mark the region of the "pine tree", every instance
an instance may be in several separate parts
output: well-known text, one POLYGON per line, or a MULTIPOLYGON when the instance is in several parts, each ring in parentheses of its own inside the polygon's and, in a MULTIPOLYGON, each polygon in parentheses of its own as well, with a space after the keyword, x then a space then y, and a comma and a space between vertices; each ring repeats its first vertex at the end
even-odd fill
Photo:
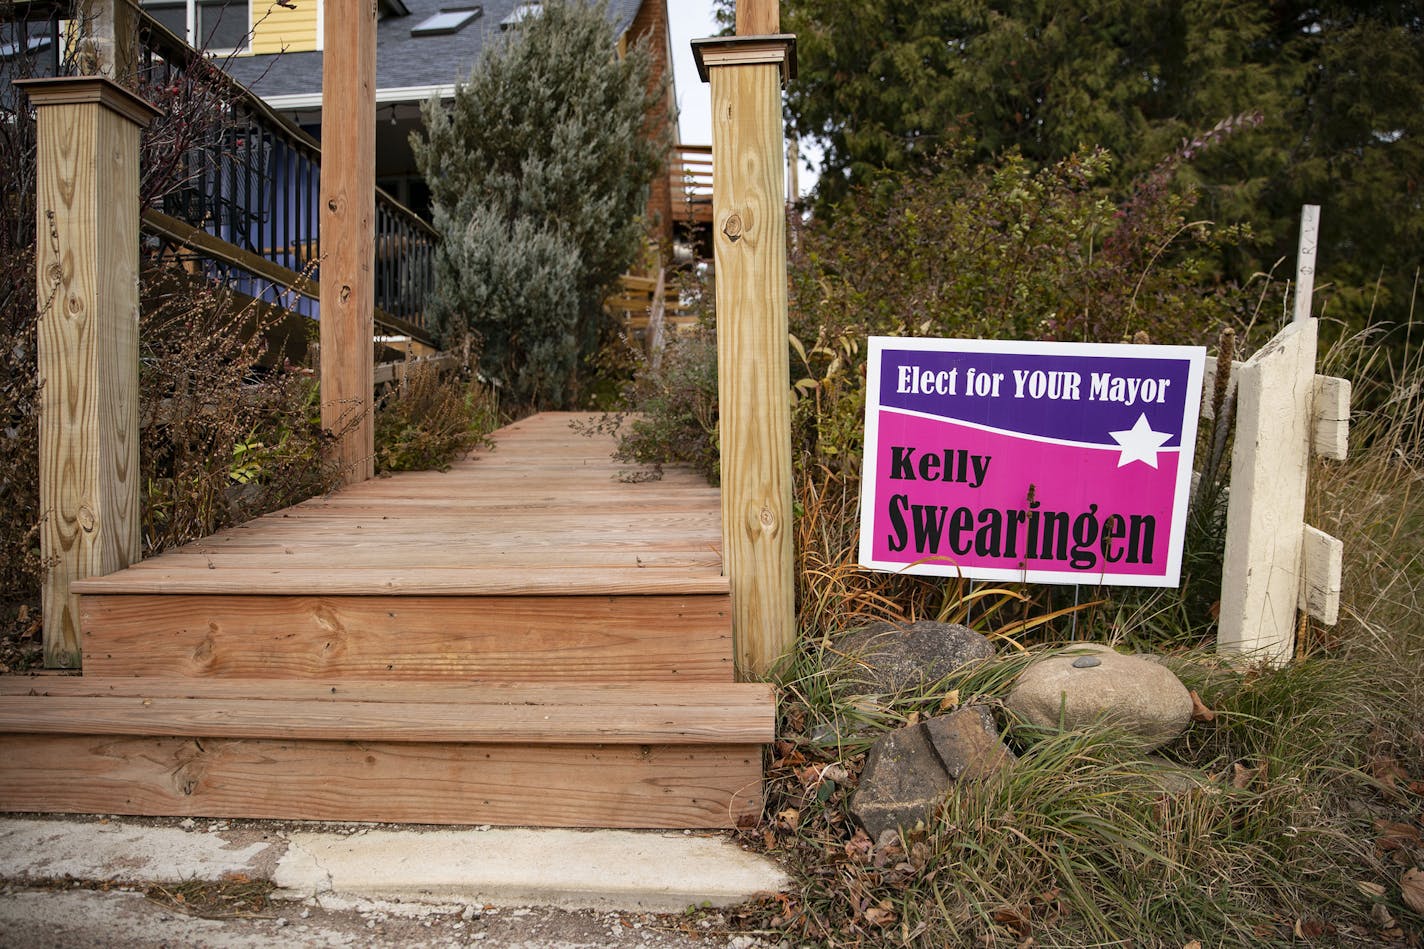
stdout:
POLYGON ((467 82, 459 85, 449 110, 432 101, 424 109, 425 131, 412 137, 417 163, 431 188, 435 225, 443 237, 437 265, 436 322, 447 332, 468 326, 484 338, 486 370, 497 376, 517 403, 543 409, 569 406, 578 394, 578 369, 599 344, 606 293, 637 253, 644 231, 642 214, 651 180, 663 163, 668 143, 647 119, 663 93, 649 82, 652 58, 639 44, 618 58, 604 3, 547 0, 538 16, 527 19, 486 52, 467 82))
POLYGON ((1215 0, 912 0, 783 0, 783 26, 798 35, 799 79, 789 87, 788 114, 791 126, 826 150, 817 206, 825 214, 856 184, 873 184, 883 172, 922 167, 946 144, 990 163, 1015 150, 1041 167, 1086 148, 1105 147, 1120 159, 1113 184, 1121 197, 1133 179, 1175 151, 1183 157, 1181 184, 1196 188, 1204 215, 1219 224, 1249 224, 1255 239, 1221 262, 1225 275, 1242 279, 1294 254, 1300 204, 1322 204, 1320 278, 1368 287, 1365 298, 1334 294, 1338 317, 1404 319, 1424 237, 1424 109, 1424 10, 1416 0, 1347 0, 1220 3, 1215 0))

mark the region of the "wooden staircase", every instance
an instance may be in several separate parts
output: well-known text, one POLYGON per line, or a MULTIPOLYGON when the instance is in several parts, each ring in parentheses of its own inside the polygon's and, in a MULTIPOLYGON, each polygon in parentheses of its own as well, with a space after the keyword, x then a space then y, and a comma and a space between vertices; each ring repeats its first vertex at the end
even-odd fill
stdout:
POLYGON ((416 473, 357 484, 80 585, 84 675, 0 678, 0 810, 609 827, 727 827, 760 813, 762 746, 774 737, 774 703, 769 685, 734 682, 728 586, 721 574, 718 493, 688 472, 670 471, 659 481, 629 482, 609 460, 610 441, 571 432, 573 417, 548 413, 497 432, 495 450, 478 453, 446 473, 416 473))

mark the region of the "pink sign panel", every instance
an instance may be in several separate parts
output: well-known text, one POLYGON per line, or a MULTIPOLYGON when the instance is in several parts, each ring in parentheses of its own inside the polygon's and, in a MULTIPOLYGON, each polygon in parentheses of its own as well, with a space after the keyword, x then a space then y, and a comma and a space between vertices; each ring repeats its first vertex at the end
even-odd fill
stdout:
POLYGON ((1168 586, 1178 585, 1205 356, 1200 347, 1080 344, 874 337, 870 338, 861 516, 860 563, 875 570, 1045 583, 1168 586))

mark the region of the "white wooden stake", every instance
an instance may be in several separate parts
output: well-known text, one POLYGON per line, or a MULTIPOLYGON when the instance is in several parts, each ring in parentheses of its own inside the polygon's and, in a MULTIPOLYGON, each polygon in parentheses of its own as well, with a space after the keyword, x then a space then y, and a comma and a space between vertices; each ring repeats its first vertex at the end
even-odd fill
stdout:
POLYGON ((1320 210, 1319 206, 1313 205, 1302 206, 1296 274, 1296 287, 1294 301, 1294 322, 1300 322, 1310 318, 1317 247, 1320 210))

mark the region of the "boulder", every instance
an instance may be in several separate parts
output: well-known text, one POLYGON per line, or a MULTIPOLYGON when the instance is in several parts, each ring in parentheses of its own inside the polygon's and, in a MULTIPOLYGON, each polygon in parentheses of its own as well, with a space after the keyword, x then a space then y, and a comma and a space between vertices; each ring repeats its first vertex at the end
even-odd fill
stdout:
POLYGON ((867 692, 894 693, 937 682, 972 663, 992 658, 996 654, 993 645, 982 635, 962 625, 929 621, 898 625, 881 622, 844 634, 836 645, 854 663, 850 676, 865 686, 867 692))
POLYGON ((1136 656, 1121 655, 1105 645, 1076 645, 1030 665, 1019 677, 1005 701, 1005 707, 1029 725, 1077 730, 1096 725, 1112 726, 1135 738, 1143 751, 1154 750, 1182 735, 1190 723, 1193 707, 1190 693, 1172 671, 1165 666, 1136 656))
POLYGON ((991 714, 984 707, 966 707, 944 716, 901 728, 882 736, 871 748, 857 790, 851 800, 851 813, 873 840, 879 840, 885 833, 932 820, 935 812, 958 782, 982 779, 1017 760, 999 737, 991 714))

